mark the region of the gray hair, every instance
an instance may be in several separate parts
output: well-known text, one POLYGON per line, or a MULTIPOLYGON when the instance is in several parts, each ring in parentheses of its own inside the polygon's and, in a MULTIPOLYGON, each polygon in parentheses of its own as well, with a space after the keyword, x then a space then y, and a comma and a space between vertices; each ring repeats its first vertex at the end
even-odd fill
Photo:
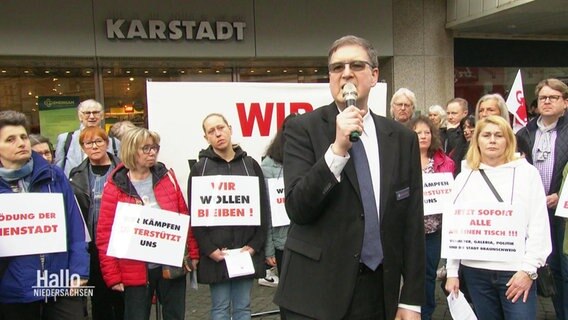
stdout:
POLYGON ((506 120, 509 121, 509 112, 505 101, 503 97, 499 94, 495 93, 496 94, 487 94, 481 97, 477 103, 476 105, 475 112, 475 116, 476 120, 479 120, 479 110, 480 104, 486 101, 491 100, 495 100, 500 110, 500 116, 506 120))
POLYGON ((394 105, 394 101, 400 97, 405 97, 409 100, 411 101, 412 106, 412 110, 414 110, 416 106, 417 102, 415 94, 410 90, 406 88, 399 88, 393 95, 390 102, 390 113, 392 118, 394 118, 394 110, 393 112, 394 105))
POLYGON ((447 115, 446 111, 442 106, 438 105, 433 105, 429 107, 428 111, 435 114, 439 115, 440 119, 440 128, 448 126, 447 125, 447 115))

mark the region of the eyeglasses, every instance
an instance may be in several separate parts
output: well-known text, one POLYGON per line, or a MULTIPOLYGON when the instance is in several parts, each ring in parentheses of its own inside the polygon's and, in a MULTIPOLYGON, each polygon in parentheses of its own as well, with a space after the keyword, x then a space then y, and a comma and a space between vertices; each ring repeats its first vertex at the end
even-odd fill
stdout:
POLYGON ((101 113, 101 111, 81 111, 81 112, 83 115, 88 117, 92 115, 93 116, 99 116, 101 113))
POLYGON ((105 141, 101 139, 97 139, 97 140, 85 142, 83 144, 85 148, 93 148, 95 144, 98 147, 102 147, 104 145, 105 141))
POLYGON ((365 69, 367 65, 371 68, 375 67, 370 63, 370 62, 358 60, 354 60, 356 61, 346 62, 337 62, 329 64, 328 67, 329 72, 334 73, 340 73, 344 71, 347 65, 349 65, 350 70, 357 72, 365 69))
POLYGON ((548 96, 538 96, 538 100, 541 102, 545 102, 548 98, 551 102, 556 102, 562 97, 559 95, 552 95, 548 96))
POLYGON ((160 145, 156 144, 152 144, 154 145, 145 145, 140 149, 142 150, 144 154, 149 154, 153 149, 157 154, 160 150, 160 145))
POLYGON ((402 103, 395 103, 393 104, 396 108, 400 108, 404 107, 407 108, 411 108, 412 106, 412 104, 402 103))

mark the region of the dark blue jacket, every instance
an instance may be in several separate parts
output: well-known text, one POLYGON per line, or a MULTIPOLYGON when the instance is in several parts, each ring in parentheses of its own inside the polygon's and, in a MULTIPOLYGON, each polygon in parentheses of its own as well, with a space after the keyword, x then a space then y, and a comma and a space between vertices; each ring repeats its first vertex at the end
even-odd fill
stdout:
MULTIPOLYGON (((31 182, 29 186, 29 192, 54 193, 62 193, 63 195, 66 218, 67 240, 67 252, 44 254, 43 268, 39 254, 3 258, 2 263, 7 263, 7 268, 0 279, 0 303, 27 303, 44 299, 44 297, 34 295, 34 291, 32 287, 37 285, 37 270, 47 270, 49 274, 59 274, 61 270, 69 270, 69 274, 77 274, 82 278, 88 278, 89 272, 89 256, 85 239, 85 226, 81 214, 70 185, 61 169, 48 163, 38 154, 32 151, 33 167, 31 182)), ((6 181, 0 178, 0 193, 13 193, 12 189, 6 181)))

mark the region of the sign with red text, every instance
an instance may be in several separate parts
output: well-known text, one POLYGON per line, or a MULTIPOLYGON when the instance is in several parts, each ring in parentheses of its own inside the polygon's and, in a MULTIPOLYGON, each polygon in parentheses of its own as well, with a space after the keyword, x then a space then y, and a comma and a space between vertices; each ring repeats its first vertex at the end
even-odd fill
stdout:
POLYGON ((452 173, 428 173, 423 175, 423 191, 424 215, 440 214, 444 212, 446 208, 451 202, 450 194, 452 190, 454 179, 452 173))
POLYGON ((190 219, 189 215, 135 204, 118 202, 108 247, 106 255, 115 257, 181 267, 184 256, 190 219))
POLYGON ((525 254, 525 233, 526 225, 525 216, 522 212, 523 209, 506 203, 472 203, 468 204, 457 204, 444 212, 442 230, 442 258, 490 261, 520 261, 525 254))
POLYGON ((259 182, 259 177, 249 176, 216 175, 212 176, 196 176, 192 177, 191 190, 190 209, 192 217, 192 226, 258 226, 261 222, 259 182))
POLYGON ((66 220, 62 193, 11 193, 9 194, 0 194, 0 257, 6 257, 67 251, 66 220))
POLYGON ((290 224, 290 220, 286 212, 285 205, 284 180, 283 178, 270 178, 266 179, 268 192, 269 193, 271 214, 272 227, 277 227, 286 226, 290 224))
MULTIPOLYGON (((147 98, 148 128, 159 133, 161 137, 159 159, 175 170, 185 197, 189 172, 188 160, 197 160, 199 151, 208 147, 202 127, 203 119, 211 113, 221 113, 232 128, 232 143, 239 144, 248 155, 254 158, 260 163, 267 148, 286 116, 292 113, 306 113, 322 106, 330 104, 333 100, 328 83, 264 83, 242 82, 169 82, 147 81, 146 86, 147 98), (180 138, 183 139, 183 147, 180 147, 180 138)), ((383 116, 387 115, 387 83, 377 83, 370 92, 368 105, 373 112, 383 116)))
POLYGON ((555 211, 555 215, 560 217, 567 218, 568 218, 568 183, 564 183, 561 191, 559 197, 558 203, 555 211))

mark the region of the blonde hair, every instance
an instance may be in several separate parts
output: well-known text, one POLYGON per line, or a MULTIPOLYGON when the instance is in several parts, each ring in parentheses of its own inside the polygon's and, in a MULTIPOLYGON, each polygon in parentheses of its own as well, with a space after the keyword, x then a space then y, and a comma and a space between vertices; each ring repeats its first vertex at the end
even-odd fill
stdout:
POLYGON ((506 142, 506 147, 504 153, 505 163, 515 160, 516 140, 510 125, 506 120, 499 116, 492 115, 480 120, 477 123, 471 140, 471 144, 466 155, 466 160, 469 167, 474 170, 478 170, 482 161, 482 156, 479 148, 479 144, 478 140, 481 132, 488 124, 492 124, 498 126, 505 138, 506 142))
POLYGON ((125 167, 131 170, 136 168, 136 159, 138 155, 138 150, 145 142, 149 138, 153 139, 154 144, 160 144, 160 136, 156 132, 143 128, 135 127, 128 130, 123 137, 121 141, 120 156, 121 160, 124 164, 125 167))

